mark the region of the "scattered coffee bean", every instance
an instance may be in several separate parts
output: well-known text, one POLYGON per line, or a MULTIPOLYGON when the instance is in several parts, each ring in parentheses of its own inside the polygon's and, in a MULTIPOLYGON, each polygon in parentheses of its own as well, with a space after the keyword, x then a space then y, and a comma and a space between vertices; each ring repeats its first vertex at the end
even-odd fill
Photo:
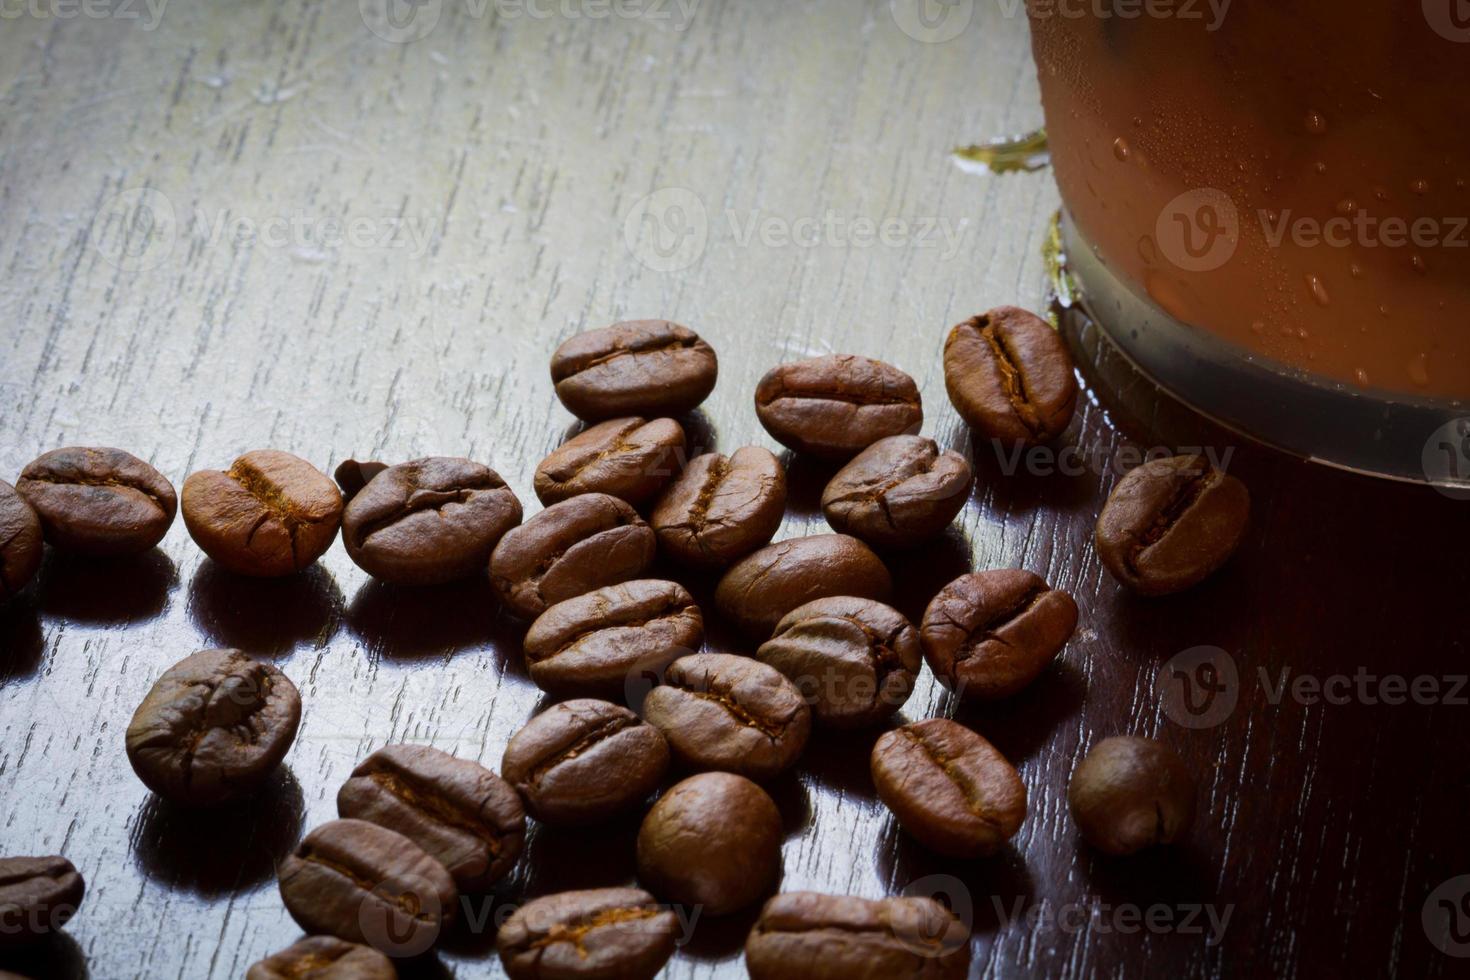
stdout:
POLYGON ((497 934, 497 948, 509 980, 652 980, 672 956, 679 934, 678 916, 670 909, 660 906, 651 894, 636 888, 602 888, 544 896, 527 902, 506 921, 497 934))
POLYGON ((192 473, 183 484, 182 513, 190 535, 208 556, 233 572, 258 577, 277 577, 300 571, 315 562, 332 545, 342 516, 342 497, 334 483, 304 459, 277 450, 256 450, 238 457, 228 471, 208 470, 192 473))
POLYGON ((758 648, 757 657, 792 681, 820 722, 840 729, 876 724, 891 715, 907 701, 922 663, 919 634, 900 612, 882 603, 854 597, 828 597, 802 605, 780 620, 771 639, 758 648))
POLYGON ((85 882, 70 861, 60 856, 41 857, 0 857, 0 950, 16 949, 36 943, 61 930, 79 909, 85 893, 85 882))
POLYGON ((669 766, 669 749, 663 734, 625 707, 601 700, 579 699, 554 705, 535 717, 509 740, 502 762, 502 774, 521 794, 531 815, 542 822, 559 825, 586 825, 601 822, 637 805, 657 788, 669 766))
POLYGON ((685 447, 685 434, 678 422, 667 418, 648 421, 641 417, 605 421, 575 436, 550 454, 537 467, 534 478, 535 492, 543 504, 552 504, 580 494, 596 492, 607 493, 636 506, 653 499, 677 473, 685 447))
POLYGON ((853 535, 879 547, 902 548, 918 545, 945 530, 963 507, 972 481, 972 470, 964 457, 953 451, 940 452, 933 440, 915 435, 899 435, 882 439, 868 447, 835 475, 825 488, 821 501, 824 515, 835 530, 853 535))
POLYGON ((377 475, 389 468, 389 464, 376 461, 361 461, 349 459, 339 465, 334 473, 334 478, 343 495, 344 503, 349 502, 377 475))
POLYGON ((649 520, 657 535, 661 551, 682 564, 703 568, 724 567, 766 544, 775 533, 783 517, 786 499, 786 474, 775 456, 764 448, 746 446, 727 457, 713 452, 696 457, 658 502, 649 520))
POLYGON ((48 452, 26 466, 15 488, 36 510, 47 542, 60 549, 93 556, 121 556, 142 553, 157 545, 172 523, 178 506, 173 486, 153 466, 119 449, 70 447, 48 452))
POLYGON ((1087 841, 1098 850, 1111 855, 1129 855, 1152 845, 1175 843, 1186 834, 1194 818, 1196 802, 1195 780, 1175 751, 1158 741, 1137 737, 1121 736, 1108 738, 1096 744, 1074 771, 1069 785, 1068 798, 1072 814, 1087 841))
POLYGON ((616 701, 625 699, 631 681, 647 676, 660 677, 669 663, 684 655, 698 651, 703 640, 703 618, 691 595, 678 583, 656 580, 637 580, 594 590, 551 606, 533 622, 524 639, 523 647, 532 679, 541 688, 558 697, 600 697, 616 701))
POLYGON ((331 936, 314 936, 303 939, 289 947, 252 965, 246 975, 246 980, 397 980, 398 974, 391 961, 381 953, 367 946, 348 942, 331 936))
POLYGON ((718 370, 716 352, 691 329, 665 320, 627 321, 574 336, 558 347, 551 360, 551 374, 557 396, 568 410, 586 421, 641 415, 646 417, 679 416, 700 405, 715 386, 718 370))
POLYGON ((744 656, 721 654, 699 654, 678 659, 668 667, 663 684, 650 690, 642 706, 645 719, 664 734, 676 758, 687 767, 700 770, 721 770, 764 781, 796 763, 810 735, 810 711, 795 685, 770 666, 744 656))
POLYGON ((438 585, 482 573, 494 548, 507 531, 519 524, 523 513, 518 498, 494 470, 466 459, 430 456, 388 468, 355 496, 344 512, 342 525, 344 545, 351 560, 379 580, 402 585, 438 585))
POLYGON ((43 555, 43 535, 40 521, 30 504, 8 483, 0 480, 0 601, 8 599, 22 590, 34 576, 40 567, 43 555))
POLYGON ((781 875, 782 823, 774 802, 766 792, 746 778, 729 773, 715 772, 694 775, 670 788, 646 815, 637 838, 638 877, 653 893, 670 901, 703 908, 704 913, 719 917, 752 905, 776 885, 781 875))
POLYGON ((1249 520, 1250 496, 1243 482, 1218 470, 1202 455, 1184 455, 1146 462, 1123 477, 1104 506, 1095 531, 1101 561, 1119 581, 1141 595, 1156 596, 1178 592, 1198 584, 1222 566, 1235 553, 1249 520))
POLYGON ((722 614, 737 623, 750 637, 764 641, 779 622, 788 612, 810 601, 831 596, 851 596, 886 601, 893 589, 890 574, 880 559, 862 541, 846 535, 832 534, 796 538, 769 545, 741 560, 726 572, 716 589, 716 605, 722 614))
POLYGON ((1012 696, 1034 681, 1070 640, 1078 624, 1078 608, 1069 594, 1051 588, 1041 577, 1024 570, 1002 569, 963 575, 944 587, 928 605, 920 629, 925 658, 942 684, 966 699, 991 700, 1012 696))
POLYGON ((751 980, 845 980, 904 977, 926 980, 965 980, 970 962, 969 930, 941 903, 928 897, 896 897, 877 900, 803 892, 777 895, 767 902, 745 945, 746 966, 751 980))
POLYGON ((276 666, 252 659, 237 650, 207 650, 191 655, 164 672, 137 709, 126 732, 126 751, 135 773, 150 790, 175 803, 192 806, 212 806, 254 793, 271 777, 293 743, 301 720, 301 700, 296 687, 276 666))
POLYGON ((590 492, 547 507, 524 524, 506 533, 492 553, 489 567, 491 583, 507 607, 522 618, 533 619, 554 604, 601 587, 637 578, 653 561, 657 545, 652 531, 627 502, 605 494, 590 492))
POLYGON ((944 350, 944 373, 949 398, 964 421, 980 436, 1013 444, 1040 444, 1052 440, 1066 428, 1074 412, 1078 392, 1072 360, 1061 335, 1045 321, 1030 312, 1013 307, 1000 307, 955 326, 947 338, 944 350))
POLYGON ((920 395, 912 377, 889 364, 857 355, 830 355, 777 366, 763 377, 755 393, 756 412, 761 423, 772 436, 792 450, 831 460, 844 460, 884 437, 917 431, 924 420, 920 395))
POLYGON ((894 814, 903 830, 934 852, 957 859, 992 855, 1017 832, 1026 814, 1027 793, 1014 767, 985 738, 948 719, 929 719, 886 732, 875 744, 871 758, 872 776, 880 799, 894 814))

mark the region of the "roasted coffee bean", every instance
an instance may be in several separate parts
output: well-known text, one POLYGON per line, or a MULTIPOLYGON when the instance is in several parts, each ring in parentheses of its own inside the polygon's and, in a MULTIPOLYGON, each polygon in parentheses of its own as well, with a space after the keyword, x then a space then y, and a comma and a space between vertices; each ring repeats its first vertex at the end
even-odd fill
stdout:
POLYGON ((30 504, 8 483, 0 480, 0 601, 8 599, 23 589, 35 575, 41 565, 43 554, 43 535, 40 521, 30 504))
POLYGON ((507 531, 521 522, 522 512, 519 500, 494 470, 466 459, 430 456, 388 468, 355 496, 343 514, 343 539, 349 557, 372 576, 386 582, 408 585, 436 585, 482 573, 494 548, 507 531))
POLYGON ((944 350, 944 371, 947 391, 956 411, 977 435, 1011 444, 1040 444, 1052 440, 1068 426, 1074 411, 1078 392, 1072 360, 1061 335, 1037 315, 1014 307, 1000 307, 955 326, 947 338, 944 350))
POLYGON ((761 423, 772 436, 792 450, 828 460, 844 460, 886 436, 919 431, 923 418, 920 394, 911 376, 886 363, 855 355, 830 355, 777 366, 761 379, 755 395, 756 412, 761 423))
POLYGON ((1147 462, 1123 476, 1104 507, 1095 530, 1099 557, 1118 580, 1140 595, 1157 596, 1178 592, 1196 585, 1221 567, 1235 553, 1249 520, 1250 496, 1243 482, 1214 468, 1203 455, 1186 455, 1147 462))
POLYGON ((716 605, 723 615, 739 624, 746 633, 757 640, 767 639, 779 621, 794 608, 816 599, 832 596, 849 596, 887 601, 893 587, 888 569, 866 544, 848 535, 830 534, 796 538, 772 544, 746 557, 727 571, 716 589, 716 605))
POLYGON ((664 734, 676 758, 687 767, 700 770, 721 770, 764 781, 795 764, 810 735, 810 712, 798 689, 775 669, 748 657, 723 654, 701 654, 678 659, 669 666, 662 684, 649 692, 642 707, 645 719, 664 734))
POLYGON ((345 503, 350 501, 377 475, 389 468, 389 464, 376 461, 361 461, 349 459, 339 465, 334 473, 334 478, 341 491, 345 503))
POLYGON ((340 817, 367 821, 405 835, 446 868, 460 889, 481 890, 501 879, 512 869, 523 847, 526 820, 519 797, 506 781, 473 761, 461 759, 430 746, 400 744, 382 747, 360 763, 338 793, 337 806, 340 817))
POLYGON ((368 946, 352 943, 330 936, 314 936, 303 939, 289 947, 250 966, 245 980, 397 980, 397 971, 387 957, 368 946))
POLYGON ((777 458, 766 449, 747 446, 727 457, 713 452, 696 457, 656 504, 650 519, 662 553, 683 564, 703 568, 723 567, 768 543, 782 521, 786 499, 786 475, 777 458))
POLYGON ((278 884, 285 907, 303 930, 373 947, 392 957, 413 957, 431 948, 454 917, 460 896, 452 878, 443 865, 406 836, 376 824, 356 819, 337 819, 315 828, 278 866, 278 884))
POLYGON ((273 450, 256 450, 237 458, 228 471, 208 470, 192 473, 183 484, 182 513, 190 535, 206 554, 221 565, 240 574, 261 577, 284 576, 308 567, 328 549, 337 533, 343 511, 341 494, 333 482, 309 463, 289 453, 273 450))
POLYGON ((61 930, 79 909, 85 893, 84 880, 69 860, 59 856, 41 857, 0 857, 0 950, 15 949, 34 944, 61 930))
POLYGON ((70 447, 48 452, 26 466, 16 487, 37 512, 47 542, 60 549, 93 556, 117 556, 138 554, 156 546, 173 522, 178 504, 173 486, 153 466, 119 449, 70 447))
POLYGON ((914 980, 965 980, 970 962, 969 931, 942 903, 928 897, 895 897, 876 900, 802 892, 777 895, 767 902, 745 945, 746 966, 751 980, 877 980, 902 976, 914 980))
POLYGON ((1176 752, 1160 742, 1138 737, 1123 736, 1107 738, 1095 745, 1073 773, 1067 793, 1071 811, 1086 840, 1097 849, 1112 855, 1128 855, 1153 845, 1175 843, 1186 834, 1195 816, 1196 790, 1194 778, 1176 752))
POLYGON ((882 603, 854 597, 829 597, 802 605, 781 619, 772 638, 760 647, 756 656, 793 682, 819 721, 839 729, 876 724, 894 713, 908 700, 922 662, 918 632, 900 612, 882 603))
POLYGON ((941 453, 933 440, 915 435, 899 435, 883 439, 868 447, 835 475, 825 488, 821 501, 824 515, 835 530, 853 535, 879 547, 902 548, 917 545, 944 531, 963 507, 972 481, 972 470, 963 456, 950 450, 941 453))
POLYGON ((685 447, 685 434, 678 422, 667 418, 648 421, 641 417, 605 421, 575 436, 550 454, 537 467, 534 478, 535 492, 543 504, 552 504, 580 494, 595 492, 607 493, 636 506, 653 499, 676 475, 685 447))
POLYGON ((657 788, 668 768, 670 757, 668 745, 660 732, 623 706, 595 699, 578 699, 554 705, 535 717, 509 740, 502 762, 502 774, 521 794, 531 815, 542 822, 559 825, 584 825, 601 822, 638 804, 657 788))
POLYGON ((669 789, 646 815, 637 838, 637 876, 653 893, 670 901, 700 908, 709 915, 722 916, 752 905, 776 885, 781 875, 782 820, 773 800, 764 790, 746 778, 729 773, 715 772, 694 775, 669 789))
POLYGON ((886 732, 875 744, 871 758, 872 775, 879 797, 894 814, 903 830, 933 851, 949 857, 970 858, 993 854, 1017 832, 1026 814, 1027 793, 1014 767, 983 737, 948 719, 929 719, 886 732))
POLYGON ((657 546, 653 532, 628 503, 605 494, 590 492, 547 507, 524 524, 506 533, 492 553, 489 566, 491 583, 509 610, 525 619, 534 619, 555 603, 610 585, 636 578, 653 562, 657 546))
POLYGON ((533 682, 557 697, 600 697, 621 701, 626 695, 630 680, 648 675, 661 676, 667 665, 682 656, 698 651, 703 639, 703 618, 691 595, 678 583, 656 580, 637 580, 594 590, 551 606, 533 622, 522 644, 533 682))
POLYGON ((652 980, 673 954, 680 931, 677 914, 659 905, 651 894, 636 888, 604 888, 548 895, 526 903, 505 922, 496 936, 500 959, 511 980, 652 980))
POLYGON ((647 417, 677 416, 693 410, 711 393, 717 380, 718 367, 715 351, 692 330, 665 320, 627 321, 574 336, 562 344, 552 356, 551 374, 557 396, 569 411, 588 422, 639 415, 647 417))
POLYGON ((945 586, 928 605, 920 628, 925 658, 940 681, 965 699, 990 700, 1012 696, 1033 682, 1060 652, 1075 632, 1079 610, 1069 594, 1051 588, 1041 577, 1024 570, 1001 569, 963 575, 945 586))
POLYGON ((301 720, 301 700, 296 687, 276 666, 252 659, 237 650, 207 650, 191 655, 164 672, 137 709, 126 732, 126 750, 135 773, 150 790, 177 804, 209 807, 253 793, 271 777, 293 743, 301 720))

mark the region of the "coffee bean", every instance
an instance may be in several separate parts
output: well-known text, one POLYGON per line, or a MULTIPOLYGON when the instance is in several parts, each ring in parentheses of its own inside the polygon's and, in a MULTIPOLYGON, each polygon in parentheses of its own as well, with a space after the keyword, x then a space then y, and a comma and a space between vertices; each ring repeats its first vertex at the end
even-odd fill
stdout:
POLYGON ((43 554, 43 535, 40 521, 30 504, 8 483, 0 480, 0 601, 7 600, 22 590, 34 576, 41 565, 43 554))
POLYGON ((271 777, 293 743, 301 720, 301 700, 296 687, 277 667, 251 658, 237 650, 206 650, 189 656, 164 672, 137 709, 126 732, 126 750, 135 773, 150 790, 175 803, 194 806, 211 806, 254 793, 271 777))
POLYGON ((1071 811, 1086 840, 1095 848, 1111 855, 1129 855, 1152 845, 1173 843, 1181 839, 1192 825, 1197 801, 1194 777, 1176 753, 1160 742, 1138 737, 1123 736, 1104 739, 1092 749, 1074 771, 1067 791, 1071 811))
POLYGON ((965 980, 970 962, 969 929, 937 900, 925 897, 895 897, 876 900, 802 892, 779 894, 767 902, 745 945, 745 961, 751 980, 853 980, 857 978, 911 977, 926 980, 965 980))
POLYGON ((338 793, 337 806, 340 817, 367 821, 404 835, 444 866, 460 889, 482 890, 504 877, 515 864, 524 844, 525 818, 520 799, 508 783, 481 765, 428 746, 399 744, 378 749, 359 764, 338 793))
POLYGON ((392 957, 413 957, 431 948, 454 917, 460 896, 448 871, 416 843, 398 832, 365 821, 345 818, 319 825, 278 865, 279 892, 288 911, 306 933, 330 935, 354 943, 368 945, 392 957))
POLYGON ((911 376, 881 361, 854 355, 830 355, 777 366, 765 375, 757 387, 755 398, 757 417, 771 435, 792 450, 831 460, 845 460, 883 437, 918 431, 923 419, 920 394, 911 376))
POLYGON ((950 450, 941 453, 933 440, 915 435, 898 435, 877 441, 840 470, 826 486, 821 501, 824 514, 833 529, 856 536, 879 547, 902 548, 918 545, 946 529, 964 505, 972 479, 971 468, 963 456, 950 450))
POLYGON ((1000 307, 955 326, 947 338, 944 350, 944 376, 949 397, 960 416, 980 436, 1013 444, 1037 444, 1051 441, 1067 427, 1074 412, 1078 391, 1072 360, 1061 335, 1037 315, 1014 307, 1000 307))
POLYGON ((820 722, 840 729, 872 725, 892 715, 908 700, 922 662, 918 632, 900 612, 884 604, 856 597, 832 597, 809 602, 786 615, 777 625, 773 637, 760 647, 756 656, 793 682, 820 722))
POLYGON ((158 544, 172 523, 178 506, 173 486, 153 466, 119 449, 70 447, 48 452, 26 466, 15 488, 36 510, 47 542, 56 548, 94 556, 119 556, 143 553, 158 544))
POLYGON ((1067 593, 1052 589, 1041 577, 1024 570, 1001 569, 963 575, 945 586, 928 605, 920 628, 925 657, 939 681, 965 699, 990 700, 1013 696, 1034 681, 1074 635, 1078 620, 1077 604, 1067 593))
POLYGON ((463 458, 429 457, 393 466, 372 480, 348 505, 343 515, 343 540, 350 559, 381 581, 406 585, 434 585, 482 574, 496 543, 522 519, 521 502, 494 470, 463 458))
POLYGON ((1118 580, 1140 595, 1157 596, 1178 592, 1198 584, 1222 566, 1235 553, 1249 520, 1250 496, 1245 484, 1213 467, 1203 455, 1184 455, 1145 463, 1123 476, 1104 507, 1095 530, 1099 557, 1118 580))
POLYGON ((718 371, 716 352, 691 329, 665 320, 627 321, 574 336, 562 344, 552 356, 551 373, 557 395, 567 409, 587 422, 638 415, 649 417, 682 415, 698 406, 714 388, 718 371))
POLYGON ((389 468, 389 464, 376 461, 360 461, 349 458, 339 465, 334 473, 334 478, 341 491, 345 503, 350 501, 377 475, 389 468))
POLYGON ((723 615, 739 624, 750 637, 764 641, 786 613, 812 600, 833 596, 851 596, 886 601, 893 587, 888 570, 867 545, 848 535, 830 534, 796 538, 772 544, 746 557, 727 571, 716 589, 716 605, 723 615))
POLYGON ((934 852, 950 857, 967 858, 992 855, 1016 833, 1026 814, 1027 792, 1012 765, 985 738, 948 719, 929 719, 886 732, 875 744, 871 758, 872 776, 880 799, 894 814, 903 830, 934 852))
POLYGON ((764 781, 795 764, 810 735, 810 712, 798 689, 774 668, 748 657, 722 654, 701 654, 678 659, 668 667, 663 684, 650 690, 642 706, 645 719, 664 734, 676 758, 686 767, 702 770, 722 770, 764 781))
POLYGON ((610 585, 636 578, 652 563, 657 548, 653 532, 628 503, 605 494, 589 493, 549 506, 524 524, 506 533, 492 553, 489 567, 491 583, 507 607, 522 618, 533 619, 555 603, 610 585))
POLYGON ((657 788, 669 766, 669 748, 662 734, 625 707, 594 699, 578 699, 554 705, 532 719, 508 741, 502 762, 502 773, 520 793, 531 815, 542 822, 569 826, 600 823, 638 804, 657 788))
POLYGON ((786 501, 786 474, 774 455, 764 448, 742 447, 728 458, 715 452, 695 457, 655 506, 650 519, 662 553, 683 564, 702 568, 723 567, 768 543, 781 523, 786 501))
POLYGON ((61 856, 0 858, 0 950, 16 949, 36 943, 61 930, 78 910, 85 894, 85 882, 70 861, 61 856))
POLYGON ((598 424, 575 436, 545 458, 537 467, 534 478, 535 492, 543 504, 552 504, 580 494, 596 492, 607 493, 636 506, 653 499, 676 474, 685 448, 685 434, 678 422, 667 418, 648 421, 641 417, 612 419, 598 424))
POLYGON ((301 940, 289 947, 252 965, 246 975, 246 980, 397 980, 397 972, 388 958, 381 953, 367 946, 347 942, 331 936, 313 936, 301 940))
POLYGON ((636 888, 602 888, 544 896, 527 902, 506 921, 497 934, 497 949, 509 980, 652 980, 672 956, 679 933, 679 919, 671 909, 659 906, 651 894, 636 888))
POLYGON ((776 885, 781 875, 782 820, 773 800, 764 790, 746 778, 729 773, 713 772, 692 776, 669 789, 651 809, 641 825, 637 841, 638 877, 653 893, 670 901, 700 908, 708 915, 723 916, 752 905, 776 885))
POLYGON ((332 481, 305 460, 278 450, 256 450, 237 458, 228 471, 208 470, 192 473, 185 481, 182 494, 182 515, 192 538, 207 555, 221 565, 240 574, 261 577, 284 576, 308 567, 328 549, 336 535, 342 514, 342 496, 332 481))

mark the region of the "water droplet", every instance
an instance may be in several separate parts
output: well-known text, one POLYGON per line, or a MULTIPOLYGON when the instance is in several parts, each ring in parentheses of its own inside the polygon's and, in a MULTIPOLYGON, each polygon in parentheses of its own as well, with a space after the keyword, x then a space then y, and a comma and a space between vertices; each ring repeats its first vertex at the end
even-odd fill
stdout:
POLYGON ((1340 215, 1352 215, 1358 208, 1357 202, 1352 198, 1344 198, 1337 202, 1335 209, 1340 215))
POLYGON ((1425 194, 1430 190, 1430 185, 1427 179, 1421 177, 1412 181, 1409 186, 1411 191, 1419 196, 1425 194))
POLYGON ((1429 272, 1424 259, 1418 252, 1411 255, 1411 264, 1414 270, 1421 275, 1425 275, 1429 272))
POLYGON ((1262 335, 1265 330, 1265 322, 1258 320, 1251 322, 1250 328, 1253 333, 1257 335, 1262 335))
POLYGON ((1328 124, 1324 115, 1316 110, 1312 110, 1308 112, 1305 121, 1305 125, 1307 132, 1316 135, 1322 135, 1326 133, 1328 129, 1328 124))
POLYGON ((1319 174, 1325 174, 1327 171, 1327 164, 1323 161, 1317 161, 1314 165, 1315 172, 1319 174))
POLYGON ((1360 265, 1355 262, 1350 264, 1350 275, 1355 279, 1361 279, 1363 276, 1363 271, 1360 265))
POLYGON ((1369 384, 1369 377, 1367 371, 1359 366, 1354 372, 1355 379, 1359 385, 1366 386, 1369 384))
POLYGON ((1118 137, 1113 144, 1113 154, 1118 161, 1123 162, 1127 162, 1131 154, 1131 149, 1127 141, 1122 137, 1118 137))
POLYGON ((1319 276, 1313 274, 1309 274, 1306 281, 1310 292, 1319 306, 1326 307, 1330 304, 1330 297, 1324 283, 1319 276))
POLYGON ((1421 387, 1427 387, 1430 382, 1428 367, 1428 353, 1419 353, 1410 359, 1407 366, 1408 374, 1412 382, 1421 387))

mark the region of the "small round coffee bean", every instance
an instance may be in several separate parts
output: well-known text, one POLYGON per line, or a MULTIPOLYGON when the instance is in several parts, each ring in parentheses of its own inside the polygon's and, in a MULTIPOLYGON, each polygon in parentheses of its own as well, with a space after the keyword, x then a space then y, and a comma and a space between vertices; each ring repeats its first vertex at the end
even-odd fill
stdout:
POLYGON ((43 558, 43 533, 39 519, 31 505, 8 483, 0 480, 0 601, 6 600, 23 590, 39 569, 43 558))
POLYGON ((345 503, 349 502, 377 475, 389 468, 389 464, 376 461, 360 461, 349 458, 339 465, 334 472, 334 479, 341 491, 345 503))
POLYGON ((362 820, 340 819, 318 826, 278 865, 278 887, 287 910, 305 932, 333 936, 354 943, 368 945, 392 957, 414 957, 432 948, 455 915, 460 895, 449 872, 412 840, 392 830, 362 820))
POLYGON ((663 734, 623 706, 592 699, 578 699, 554 705, 532 719, 508 741, 502 762, 502 774, 519 792, 532 816, 545 823, 571 826, 598 823, 636 806, 658 787, 670 763, 669 749, 663 734))
POLYGON ((737 623, 752 639, 765 640, 779 622, 788 612, 810 601, 831 596, 850 596, 886 601, 893 590, 890 573, 876 554, 861 541, 848 535, 830 534, 790 539, 764 547, 731 567, 720 580, 716 592, 716 606, 723 615, 737 623))
POLYGON ((428 457, 390 467, 364 487, 345 508, 342 525, 344 544, 351 560, 380 581, 406 585, 434 585, 462 579, 483 571, 495 546, 507 531, 519 524, 523 513, 518 498, 494 470, 464 458, 428 457))
POLYGON ((1067 593, 1053 589, 1039 576, 1024 570, 1000 569, 963 575, 945 586, 928 605, 921 624, 921 640, 926 660, 942 684, 966 699, 991 700, 1013 696, 1038 678, 1074 634, 1079 614, 1075 601, 1067 593))
POLYGON ((940 902, 928 897, 894 897, 875 900, 804 892, 779 894, 767 902, 745 945, 745 961, 751 980, 853 980, 857 978, 907 977, 928 980, 965 980, 970 962, 969 929, 940 902))
POLYGON ((397 980, 398 973, 388 958, 378 951, 367 946, 348 942, 331 936, 313 936, 301 940, 291 946, 252 965, 247 972, 245 980, 397 980))
POLYGON ((237 650, 206 650, 191 655, 165 671, 136 710, 126 732, 126 753, 136 774, 150 790, 175 803, 192 806, 215 806, 255 792, 271 777, 293 743, 301 720, 301 700, 297 688, 276 666, 253 659, 237 650))
POLYGON ((716 385, 718 366, 714 350, 691 329, 665 320, 626 321, 574 336, 558 347, 551 360, 551 374, 557 396, 569 411, 588 422, 639 415, 647 417, 676 416, 687 413, 702 403, 716 385))
POLYGON ((552 504, 583 493, 602 492, 622 499, 636 506, 653 499, 676 474, 686 443, 684 430, 675 420, 665 418, 649 421, 641 417, 608 420, 581 432, 555 450, 538 465, 534 477, 535 492, 543 504, 552 504))
POLYGON ((642 706, 645 719, 666 737, 675 756, 688 769, 729 771, 758 780, 768 779, 795 764, 810 735, 810 712, 798 689, 774 668, 747 657, 723 654, 699 654, 678 659, 669 666, 663 684, 650 690, 642 706))
POLYGON ((1078 392, 1072 359, 1060 334, 1045 321, 1030 312, 1013 307, 999 307, 953 327, 944 346, 944 375, 949 398, 964 421, 980 436, 1013 444, 1033 445, 1048 442, 1064 431, 1073 416, 1078 392))
POLYGON ((184 483, 181 500, 184 522, 195 542, 209 557, 231 571, 255 577, 279 577, 299 571, 314 563, 330 546, 337 533, 343 511, 341 494, 333 482, 304 459, 277 450, 256 450, 237 458, 228 471, 208 470, 192 473, 184 483))
POLYGON ((1140 737, 1120 736, 1104 739, 1092 749, 1074 771, 1068 789, 1069 806, 1075 820, 1089 844, 1108 855, 1128 855, 1153 845, 1175 843, 1185 835, 1194 819, 1196 803, 1195 780, 1177 753, 1162 743, 1140 737))
POLYGON ((142 553, 158 544, 174 520, 178 504, 173 486, 153 466, 119 449, 69 447, 48 452, 26 466, 16 487, 34 508, 40 520, 46 541, 59 549, 94 556, 121 556, 142 553))
POLYGON ((650 810, 640 828, 637 841, 638 877, 653 893, 670 901, 702 908, 708 915, 723 916, 754 904, 777 884, 781 874, 782 823, 779 811, 768 793, 743 776, 713 771, 693 776, 671 787, 650 810))
POLYGON ((40 857, 0 857, 0 950, 10 950, 32 945, 61 930, 79 909, 85 894, 85 882, 70 861, 60 856, 40 857))
POLYGON ((489 566, 491 584, 511 612, 531 620, 556 603, 610 585, 637 578, 654 560, 657 542, 651 529, 628 503, 606 494, 589 493, 554 504, 504 535, 493 551, 489 566))
POLYGON ((949 719, 929 719, 887 732, 876 741, 871 757, 872 776, 880 799, 894 814, 903 830, 934 852, 957 859, 993 855, 1017 832, 1026 814, 1027 793, 1014 767, 986 739, 949 719))
POLYGON ((680 927, 675 911, 659 905, 650 893, 634 888, 603 888, 561 893, 532 899, 515 912, 501 927, 496 938, 500 959, 511 980, 653 980, 674 953, 680 927))
POLYGON ((768 432, 785 446, 797 452, 831 460, 845 460, 883 437, 918 431, 923 419, 921 396, 911 376, 884 362, 856 355, 829 355, 781 365, 771 370, 760 380, 755 397, 757 417, 768 432))
POLYGON ((522 645, 532 681, 556 697, 600 697, 621 701, 626 695, 630 680, 648 675, 661 676, 669 663, 700 648, 703 641, 703 618, 690 593, 677 583, 658 580, 637 580, 594 590, 551 606, 532 623, 522 645))
POLYGON ((786 475, 775 455, 763 448, 744 446, 729 457, 712 452, 694 458, 653 509, 650 522, 657 535, 660 551, 680 563, 698 568, 724 567, 766 544, 776 532, 784 514, 786 498, 786 475))
POLYGON ((758 649, 757 658, 779 671, 796 685, 819 722, 838 728, 851 728, 875 724, 894 714, 908 699, 923 661, 918 633, 900 612, 882 603, 854 597, 831 597, 810 602, 790 612, 778 624, 772 637, 758 649))
POLYGON ((940 452, 933 440, 915 435, 898 435, 876 441, 838 472, 827 485, 821 498, 823 513, 835 531, 851 534, 879 547, 902 548, 918 545, 945 530, 963 507, 972 481, 972 470, 964 457, 953 451, 940 452))
POLYGON ((1145 463, 1123 476, 1104 507, 1095 530, 1099 556, 1111 573, 1126 586, 1144 596, 1158 596, 1182 591, 1198 584, 1226 563, 1237 549, 1249 519, 1250 493, 1241 481, 1216 469, 1202 455, 1184 455, 1145 463))

